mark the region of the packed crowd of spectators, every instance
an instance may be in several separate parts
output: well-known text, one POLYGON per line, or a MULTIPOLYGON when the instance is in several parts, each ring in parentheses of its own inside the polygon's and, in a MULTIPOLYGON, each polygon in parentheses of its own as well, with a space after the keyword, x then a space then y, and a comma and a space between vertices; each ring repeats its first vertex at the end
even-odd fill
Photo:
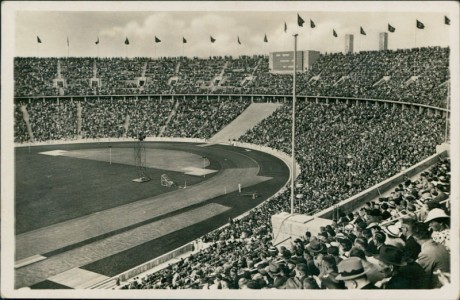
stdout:
MULTIPOLYGON (((274 74, 270 72, 268 56, 254 56, 229 57, 191 58, 181 57, 152 59, 148 58, 63 58, 15 58, 15 96, 70 95, 121 95, 144 94, 253 94, 290 95, 292 90, 292 76, 288 74, 274 74), (57 78, 58 60, 61 68, 61 75, 66 85, 61 89, 53 87, 53 79, 57 78), (93 86, 90 78, 100 78, 101 86, 93 86)), ((321 54, 318 60, 304 73, 299 74, 297 80, 297 94, 301 95, 332 96, 383 99, 417 103, 442 107, 446 107, 447 87, 449 76, 449 48, 430 47, 379 51, 366 51, 348 54, 339 53, 321 54)))
POLYGON ((370 202, 353 212, 342 212, 339 208, 335 211, 331 224, 320 228, 317 236, 308 231, 303 236, 290 241, 290 246, 273 245, 270 216, 283 210, 285 199, 281 197, 272 199, 239 220, 230 219, 228 225, 204 236, 201 240, 209 246, 157 272, 133 279, 120 285, 122 289, 292 289, 430 289, 439 288, 450 282, 450 159, 443 159, 429 171, 425 171, 415 180, 408 179, 402 183, 390 194, 370 202))
POLYGON ((26 125, 30 123, 33 140, 38 142, 52 140, 67 140, 79 138, 107 138, 136 137, 142 132, 149 136, 184 137, 191 137, 208 139, 228 124, 245 110, 250 105, 250 100, 246 99, 235 100, 223 98, 219 101, 215 99, 196 99, 192 97, 174 99, 166 96, 161 99, 149 99, 145 97, 127 96, 107 96, 107 97, 80 99, 70 101, 66 99, 59 101, 53 98, 30 101, 20 101, 15 104, 14 116, 15 142, 22 143, 32 140, 26 125), (78 128, 78 121, 81 125, 80 132, 78 128), (24 119, 25 114, 27 115, 27 123, 24 119))
POLYGON ((237 100, 233 99, 217 101, 214 99, 196 99, 190 96, 187 100, 179 100, 179 104, 174 116, 171 120, 163 133, 163 136, 170 137, 188 137, 209 139, 216 133, 228 124, 245 110, 251 102, 247 100, 237 100))
MULTIPOLYGON (((300 164, 301 172, 298 179, 306 188, 303 192, 301 213, 307 213, 328 207, 398 173, 408 167, 435 153, 435 146, 443 141, 443 129, 446 121, 440 116, 419 115, 417 111, 399 111, 378 106, 335 104, 330 105, 301 102, 296 106, 296 160, 300 164)), ((241 137, 240 141, 258 144, 280 150, 286 153, 291 153, 291 140, 292 108, 286 105, 241 137)))

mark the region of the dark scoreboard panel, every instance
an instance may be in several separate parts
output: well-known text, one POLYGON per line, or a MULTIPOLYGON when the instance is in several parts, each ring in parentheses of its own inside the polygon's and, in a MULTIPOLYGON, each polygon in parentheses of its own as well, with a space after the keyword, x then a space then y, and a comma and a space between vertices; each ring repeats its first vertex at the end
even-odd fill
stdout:
MULTIPOLYGON (((282 52, 276 52, 270 53, 272 71, 274 72, 281 71, 293 71, 294 59, 294 51, 284 51, 282 52)), ((303 69, 304 64, 303 57, 303 51, 297 51, 297 70, 302 71, 303 69)))

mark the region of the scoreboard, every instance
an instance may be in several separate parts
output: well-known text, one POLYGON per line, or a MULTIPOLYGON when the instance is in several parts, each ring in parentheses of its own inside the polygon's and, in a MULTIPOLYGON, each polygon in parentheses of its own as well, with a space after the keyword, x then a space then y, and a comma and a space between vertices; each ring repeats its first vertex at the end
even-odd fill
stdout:
MULTIPOLYGON (((278 52, 271 52, 269 55, 269 68, 272 73, 292 73, 294 64, 294 51, 282 51, 278 52)), ((303 72, 309 68, 319 57, 319 51, 297 51, 297 72, 303 72)))

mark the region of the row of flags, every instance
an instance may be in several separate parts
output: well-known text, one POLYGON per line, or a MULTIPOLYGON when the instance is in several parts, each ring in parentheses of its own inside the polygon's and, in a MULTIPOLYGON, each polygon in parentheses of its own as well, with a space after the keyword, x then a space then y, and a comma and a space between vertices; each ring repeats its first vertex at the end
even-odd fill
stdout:
MULTIPOLYGON (((297 23, 299 27, 302 27, 305 22, 301 16, 297 13, 297 23)), ((425 29, 425 25, 420 21, 416 18, 416 29, 425 29)), ((397 29, 388 23, 388 27, 387 29, 389 33, 394 33, 397 29)), ((450 25, 450 19, 445 15, 444 20, 445 25, 450 25)), ((315 29, 316 25, 314 21, 310 19, 310 28, 315 29)), ((360 35, 366 35, 366 33, 362 26, 360 26, 360 35)), ((156 35, 154 38, 155 43, 161 43, 162 41, 156 35)), ((333 28, 332 33, 334 37, 338 37, 337 32, 333 28)), ((210 36, 210 42, 213 43, 217 40, 212 36, 210 36)), ((129 45, 130 43, 127 36, 125 39, 125 45, 129 45)), ((284 32, 287 32, 287 24, 288 23, 284 22, 284 32)), ((182 43, 185 44, 187 43, 187 39, 184 37, 182 37, 182 43)), ((265 34, 263 42, 267 43, 268 41, 267 35, 265 34)), ((42 43, 42 41, 38 35, 37 38, 37 43, 42 43)), ((238 44, 242 44, 240 40, 239 36, 237 36, 237 40, 238 44)), ((100 41, 98 36, 95 44, 98 45, 100 41)), ((70 46, 69 39, 67 36, 67 46, 70 46)))

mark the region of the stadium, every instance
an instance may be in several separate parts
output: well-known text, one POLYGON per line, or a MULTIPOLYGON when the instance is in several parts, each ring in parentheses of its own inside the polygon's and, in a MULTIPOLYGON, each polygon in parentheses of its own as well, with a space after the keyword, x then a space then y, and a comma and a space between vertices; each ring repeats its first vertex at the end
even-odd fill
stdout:
MULTIPOLYGON (((268 49, 262 54, 231 56, 100 57, 88 57, 14 56, 14 107, 15 221, 14 288, 22 290, 124 290, 241 289, 436 289, 448 287, 451 270, 451 162, 450 143, 451 47, 434 45, 390 50, 387 45, 396 25, 389 25, 373 38, 379 42, 379 49, 363 50, 357 39, 367 34, 358 24, 358 35, 346 34, 344 51, 328 52, 295 48, 290 50, 268 49)), ((292 26, 313 30, 323 24, 298 13, 292 26)), ((451 19, 439 13, 442 25, 449 30, 451 19)), ((423 20, 415 19, 414 30, 426 30, 423 20)), ((46 42, 44 37, 36 35, 37 50, 46 42)), ((132 42, 127 35, 121 42, 127 51, 132 42)), ((161 45, 168 37, 155 37, 154 43, 161 45)), ((336 39, 338 28, 330 29, 332 37, 336 39)), ((220 39, 210 36, 210 47, 220 39)), ((191 42, 182 36, 182 47, 191 42)), ((104 42, 98 35, 95 47, 104 42)))

